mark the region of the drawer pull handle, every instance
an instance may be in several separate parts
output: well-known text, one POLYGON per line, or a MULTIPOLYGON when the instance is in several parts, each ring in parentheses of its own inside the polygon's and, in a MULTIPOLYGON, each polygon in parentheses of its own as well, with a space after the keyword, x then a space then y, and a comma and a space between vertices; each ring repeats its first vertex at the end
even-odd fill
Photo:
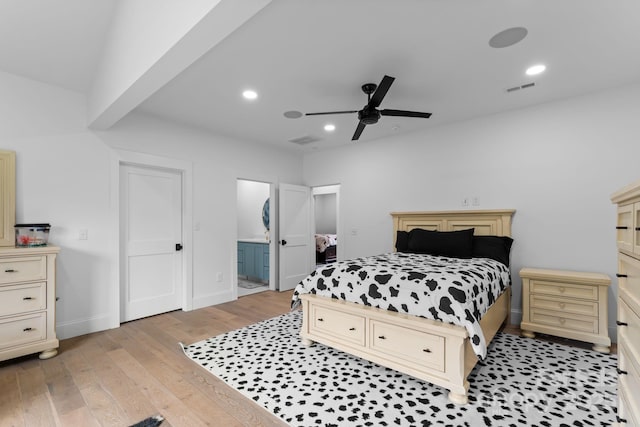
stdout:
POLYGON ((431 350, 428 348, 421 350, 426 353, 431 353, 431 350))
POLYGON ((628 326, 628 323, 620 321, 616 321, 616 325, 621 326, 628 326))
POLYGON ((561 309, 564 309, 566 305, 565 303, 560 303, 559 306, 561 309))
POLYGON ((350 329, 349 327, 349 331, 354 331, 357 329, 355 327, 351 327, 350 329))
POLYGON ((618 375, 628 375, 628 372, 620 369, 620 368, 615 369, 617 370, 618 375))
POLYGON ((562 318, 559 319, 559 320, 561 324, 564 324, 566 321, 566 319, 562 318))
POLYGON ((563 287, 560 287, 559 290, 560 293, 563 293, 567 290, 563 287))
POLYGON ((640 231, 640 227, 635 227, 635 231, 640 231))
POLYGON ((629 276, 625 274, 618 274, 617 272, 616 277, 621 278, 626 278, 629 276))
POLYGON ((619 230, 625 230, 629 228, 628 226, 616 226, 616 229, 619 230))
POLYGON ((322 322, 325 320, 322 318, 318 318, 318 320, 317 318, 318 322, 322 322))
POLYGON ((6 269, 5 272, 7 273, 11 273, 18 272, 14 269, 6 269))
POLYGON ((22 330, 25 332, 28 332, 33 330, 33 328, 29 327, 26 328, 22 330))
POLYGON ((24 297, 23 300, 33 300, 36 298, 30 297, 24 297))
POLYGON ((378 337, 379 339, 384 340, 386 339, 386 337, 382 335, 378 337))

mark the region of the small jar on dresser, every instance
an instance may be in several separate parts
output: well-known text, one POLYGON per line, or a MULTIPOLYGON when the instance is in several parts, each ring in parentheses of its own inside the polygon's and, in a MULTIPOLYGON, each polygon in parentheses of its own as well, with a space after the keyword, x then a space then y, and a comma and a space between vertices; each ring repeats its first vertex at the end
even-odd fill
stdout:
POLYGON ((618 281, 618 305, 617 322, 618 348, 618 426, 640 426, 640 245, 640 180, 625 187, 614 193, 611 197, 612 202, 617 204, 616 238, 618 253, 618 267, 616 276, 618 281))
POLYGON ((611 280, 609 276, 598 273, 528 268, 524 268, 519 272, 522 280, 523 316, 521 325, 522 333, 525 337, 533 338, 537 332, 582 341, 591 342, 595 351, 609 353, 611 342, 608 332, 608 290, 611 280))
POLYGON ((52 246, 41 246, 41 247, 9 248, 0 248, 0 361, 40 352, 40 359, 47 359, 56 355, 59 344, 55 331, 56 283, 56 258, 60 248, 52 246))

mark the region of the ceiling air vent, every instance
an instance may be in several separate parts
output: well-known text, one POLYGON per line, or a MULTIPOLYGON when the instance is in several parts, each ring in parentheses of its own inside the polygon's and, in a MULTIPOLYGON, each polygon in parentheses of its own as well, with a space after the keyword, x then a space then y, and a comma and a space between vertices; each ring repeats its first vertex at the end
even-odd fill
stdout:
POLYGON ((315 137, 307 135, 308 136, 304 136, 296 138, 290 139, 289 142, 300 145, 306 145, 320 140, 320 138, 315 137))
POLYGON ((525 89, 536 86, 534 82, 531 83, 529 83, 519 86, 517 86, 506 89, 506 92, 512 92, 517 91, 521 89, 525 89))

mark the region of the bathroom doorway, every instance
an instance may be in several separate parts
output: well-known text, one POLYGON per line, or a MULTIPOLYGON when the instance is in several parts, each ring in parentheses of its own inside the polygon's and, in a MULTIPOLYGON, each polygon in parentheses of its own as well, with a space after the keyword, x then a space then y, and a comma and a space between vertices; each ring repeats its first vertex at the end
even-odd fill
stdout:
POLYGON ((237 186, 237 293, 238 297, 264 291, 270 289, 271 238, 270 231, 271 204, 270 200, 271 184, 263 182, 241 179, 237 179, 237 186))
POLYGON ((339 219, 339 185, 330 185, 328 186, 314 187, 312 190, 314 214, 314 234, 316 253, 316 265, 320 265, 337 261, 340 257, 340 243, 342 240, 340 234, 339 219))

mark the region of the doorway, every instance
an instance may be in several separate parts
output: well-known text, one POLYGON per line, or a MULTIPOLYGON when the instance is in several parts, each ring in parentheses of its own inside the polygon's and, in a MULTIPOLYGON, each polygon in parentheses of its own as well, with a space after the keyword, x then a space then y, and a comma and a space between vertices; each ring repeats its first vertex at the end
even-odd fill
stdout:
POLYGON ((341 252, 339 243, 343 240, 339 237, 340 230, 338 225, 339 211, 339 185, 332 185, 328 186, 314 187, 312 190, 314 210, 314 230, 316 265, 320 265, 337 261, 341 252))
POLYGON ((270 252, 271 240, 271 184, 263 182, 241 179, 237 179, 237 293, 238 297, 260 292, 270 289, 270 266, 272 257, 270 252))

